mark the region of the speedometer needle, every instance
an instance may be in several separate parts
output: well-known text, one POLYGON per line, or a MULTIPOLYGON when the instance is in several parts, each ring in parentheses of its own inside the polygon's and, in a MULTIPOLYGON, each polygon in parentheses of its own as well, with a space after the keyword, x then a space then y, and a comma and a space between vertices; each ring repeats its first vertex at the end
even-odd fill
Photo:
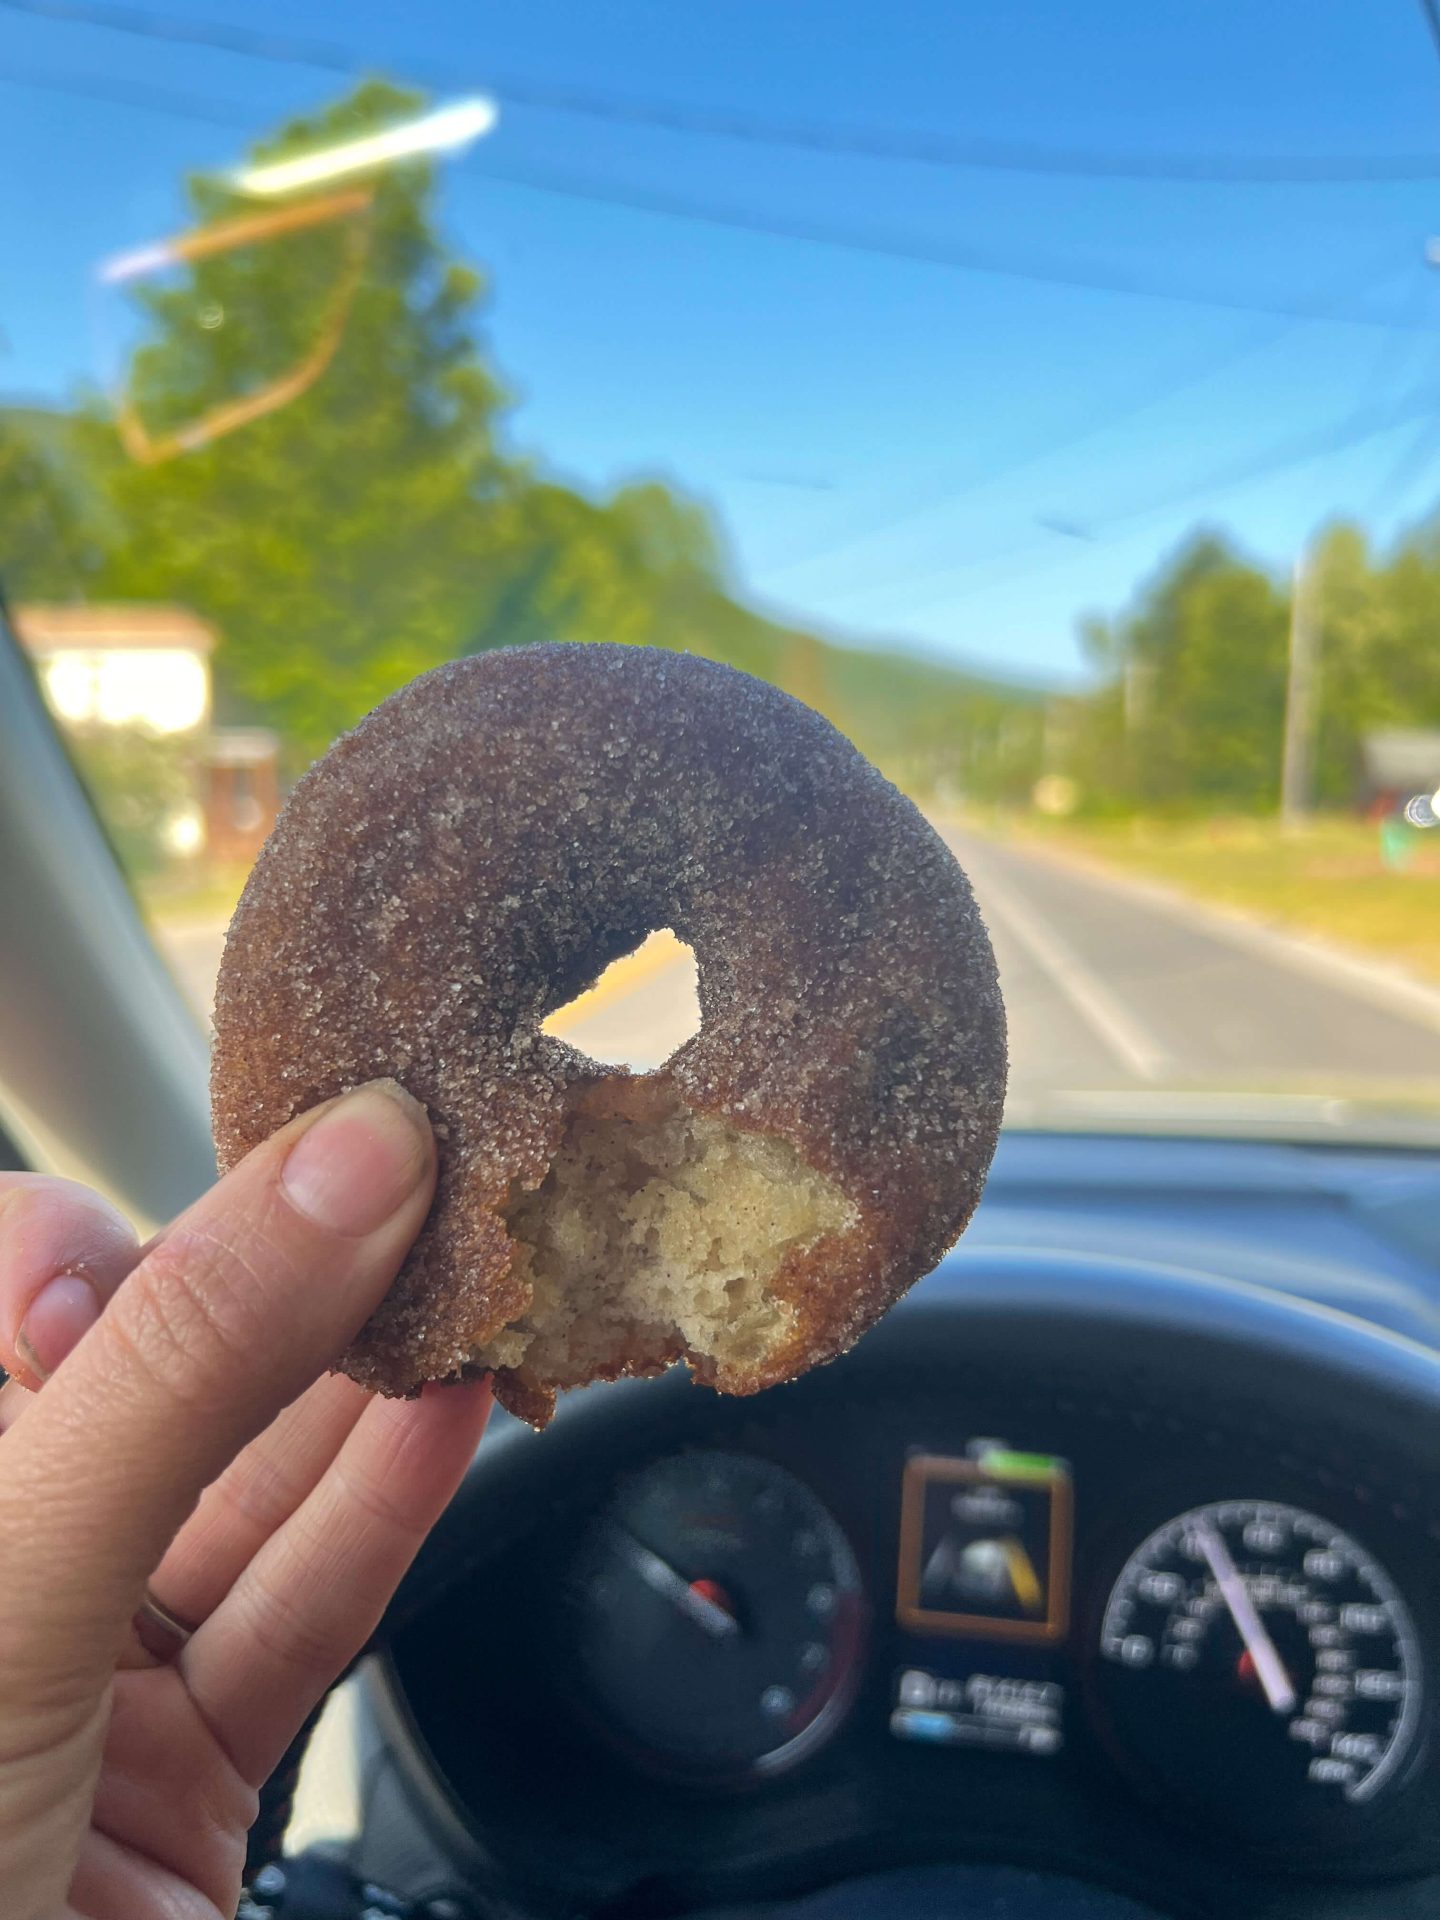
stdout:
POLYGON ((733 1614, 704 1591, 700 1583, 687 1582, 683 1575, 626 1530, 616 1527, 612 1534, 620 1551, 640 1578, 656 1592, 666 1597, 713 1638, 723 1639, 739 1632, 739 1623, 733 1614))
POLYGON ((1270 1707, 1276 1714, 1289 1714, 1297 1706, 1297 1696, 1286 1668, 1221 1535, 1211 1523, 1201 1521, 1195 1528, 1196 1539, 1252 1661, 1270 1707))

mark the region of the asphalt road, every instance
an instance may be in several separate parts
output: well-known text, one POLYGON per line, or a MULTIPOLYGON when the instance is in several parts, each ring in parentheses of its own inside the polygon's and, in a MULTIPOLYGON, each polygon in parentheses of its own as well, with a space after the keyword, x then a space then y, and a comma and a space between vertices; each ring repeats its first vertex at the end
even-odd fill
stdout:
MULTIPOLYGON (((1327 1097, 1347 1092, 1440 1100, 1440 991, 1406 986, 1378 966, 1345 958, 1132 882, 969 834, 947 831, 947 837, 970 874, 994 941, 1010 1020, 1013 1118, 1056 1096, 1091 1095, 1100 1100, 1156 1090, 1327 1097)), ((692 958, 674 939, 657 935, 551 1026, 592 1056, 642 1070, 658 1065, 698 1025, 692 958)), ((224 928, 208 922, 162 932, 162 943, 196 1008, 207 1016, 224 928)))
POLYGON ((945 835, 970 875, 996 949, 1011 1027, 1012 1090, 1017 1099, 1058 1090, 1177 1088, 1330 1094, 1347 1090, 1440 1092, 1440 992, 1408 986, 1372 963, 1332 955, 1316 944, 1271 931, 1143 885, 952 830, 945 835))

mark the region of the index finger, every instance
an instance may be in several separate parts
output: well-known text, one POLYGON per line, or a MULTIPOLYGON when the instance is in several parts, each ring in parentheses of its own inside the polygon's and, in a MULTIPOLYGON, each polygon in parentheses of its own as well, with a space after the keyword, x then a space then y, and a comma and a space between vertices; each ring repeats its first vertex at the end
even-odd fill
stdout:
POLYGON ((37 1388, 98 1318, 104 1306, 140 1257, 135 1235, 128 1222, 103 1198, 74 1181, 32 1174, 0 1173, 0 1366, 31 1388, 37 1388))

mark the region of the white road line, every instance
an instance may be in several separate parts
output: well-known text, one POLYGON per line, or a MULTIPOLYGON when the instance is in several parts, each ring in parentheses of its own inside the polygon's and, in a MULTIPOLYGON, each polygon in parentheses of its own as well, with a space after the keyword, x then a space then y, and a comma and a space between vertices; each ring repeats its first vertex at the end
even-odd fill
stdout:
POLYGON ((1004 923, 1013 937, 1022 945, 1102 1041, 1134 1075, 1149 1082, 1159 1080, 1173 1069, 1170 1055, 1042 917, 1021 901, 1006 884, 998 883, 987 869, 981 878, 968 858, 966 862, 983 911, 1004 923))
POLYGON ((1218 902, 1199 900, 1156 878, 1116 871, 1093 859, 1029 846, 1018 856, 1074 878, 1081 878, 1269 962, 1305 974, 1325 984, 1434 1031, 1440 1031, 1440 989, 1383 960, 1337 946, 1319 936, 1261 923, 1241 910, 1218 902))

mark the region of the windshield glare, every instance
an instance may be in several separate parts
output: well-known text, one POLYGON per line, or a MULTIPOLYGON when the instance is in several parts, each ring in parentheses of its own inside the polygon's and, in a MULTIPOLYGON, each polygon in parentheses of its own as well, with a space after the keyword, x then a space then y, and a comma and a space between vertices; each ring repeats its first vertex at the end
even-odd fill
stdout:
MULTIPOLYGON (((1440 1137, 1440 451, 1433 188, 1440 175, 1440 57, 1419 7, 1137 9, 845 7, 658 12, 642 0, 469 9, 427 0, 396 17, 324 14, 317 39, 291 9, 256 0, 242 21, 177 0, 167 8, 5 9, 0 142, 13 190, 0 200, 0 582, 9 621, 196 1016, 207 1018, 226 920, 291 784, 338 735, 411 677, 463 654, 557 638, 692 650, 760 675, 822 712, 918 804, 969 872, 993 935, 1012 1023, 1011 1125, 1440 1137)), ((697 1026, 694 956, 662 928, 550 1025, 595 1058, 654 1068, 697 1026)))

